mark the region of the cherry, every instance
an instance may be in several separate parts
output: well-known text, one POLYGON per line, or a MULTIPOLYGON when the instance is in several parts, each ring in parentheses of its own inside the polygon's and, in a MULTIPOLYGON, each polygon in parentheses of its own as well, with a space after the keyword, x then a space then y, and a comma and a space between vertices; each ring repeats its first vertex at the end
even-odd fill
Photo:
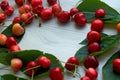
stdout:
POLYGON ((86 25, 87 21, 85 14, 81 13, 77 13, 74 17, 75 23, 77 26, 81 26, 81 27, 86 25))
POLYGON ((38 64, 42 66, 42 67, 46 69, 50 67, 51 63, 50 59, 46 58, 48 57, 43 56, 41 57, 39 57, 37 63, 38 61, 38 64))
POLYGON ((100 42, 101 38, 101 34, 99 32, 95 31, 90 31, 89 33, 88 31, 87 38, 88 43, 99 42, 100 42))
POLYGON ((13 24, 18 23, 20 23, 21 20, 20 17, 14 17, 12 24, 13 22, 13 24))
POLYGON ((17 42, 15 38, 13 37, 8 37, 6 41, 6 45, 9 49, 12 45, 17 45, 17 42))
POLYGON ((91 67, 93 68, 97 68, 99 64, 99 63, 96 57, 94 56, 87 56, 84 61, 84 65, 86 69, 87 67, 87 69, 91 67))
POLYGON ((96 80, 96 79, 98 75, 98 71, 97 73, 96 69, 92 68, 88 68, 85 73, 85 75, 89 77, 90 79, 91 80, 96 80))
POLYGON ((60 5, 58 4, 54 4, 52 7, 52 11, 55 16, 57 16, 58 13, 62 11, 62 9, 60 5))
POLYGON ((3 23, 4 22, 6 18, 6 14, 0 12, 0 23, 3 23))
POLYGON ((39 5, 37 6, 36 6, 32 8, 32 12, 40 16, 40 12, 43 10, 43 6, 39 5))
POLYGON ((99 19, 96 19, 92 21, 91 26, 91 30, 97 31, 98 32, 102 32, 102 31, 104 27, 104 25, 103 21, 99 19))
POLYGON ((12 70, 16 72, 20 70, 22 68, 23 64, 22 60, 18 58, 15 58, 11 59, 11 66, 12 70))
POLYGON ((57 0, 47 0, 48 4, 51 6, 57 3, 57 0))
POLYGON ((71 7, 70 12, 71 17, 74 17, 72 16, 79 12, 78 8, 72 8, 71 7))
POLYGON ((68 11, 62 11, 58 13, 57 16, 58 21, 62 23, 67 23, 70 19, 70 15, 68 11))
POLYGON ((28 0, 28 1, 30 4, 32 0, 28 0))
POLYGON ((19 13, 21 14, 26 13, 31 11, 31 9, 30 5, 26 4, 22 6, 19 8, 19 13))
POLYGON ((120 74, 120 58, 117 58, 113 60, 112 65, 113 69, 116 73, 120 74))
POLYGON ((29 64, 26 65, 26 73, 30 76, 32 76, 34 70, 34 75, 38 73, 38 68, 34 68, 38 66, 37 62, 33 61, 31 61, 27 63, 29 64), (33 68, 35 69, 32 69, 33 68), (29 69, 30 69, 30 70, 29 71, 29 69))
POLYGON ((15 0, 15 1, 18 6, 22 6, 24 4, 25 0, 15 0))
POLYGON ((12 6, 8 6, 7 8, 6 6, 5 13, 6 14, 9 16, 11 16, 14 12, 14 8, 12 6))
POLYGON ((45 8, 41 11, 40 15, 42 20, 46 20, 44 21, 51 19, 53 15, 52 10, 49 8, 45 8))
POLYGON ((7 36, 4 34, 0 34, 0 45, 3 46, 6 44, 7 36))
POLYGON ((39 6, 37 5, 42 5, 42 0, 31 0, 31 3, 32 7, 39 6))
POLYGON ((23 35, 24 33, 24 29, 19 23, 15 23, 12 27, 12 31, 14 35, 19 36, 23 35))
POLYGON ((116 26, 117 32, 120 33, 120 24, 119 22, 116 26))
POLYGON ((75 69, 79 64, 79 62, 77 58, 75 57, 70 57, 67 61, 66 65, 65 63, 65 68, 71 71, 71 70, 75 70, 75 69), (76 65, 76 66, 75 67, 75 65, 76 65))
POLYGON ((33 14, 30 12, 26 13, 24 13, 20 16, 21 20, 22 21, 26 24, 28 24, 32 23, 34 15, 33 17, 33 14))
POLYGON ((49 76, 51 80, 64 80, 64 76, 63 76, 61 68, 57 67, 53 68, 50 70, 49 76))
POLYGON ((91 43, 88 45, 88 52, 91 53, 101 51, 101 47, 99 43, 95 42, 91 43))
POLYGON ((10 52, 17 52, 21 50, 21 48, 17 45, 12 45, 10 48, 10 52))
POLYGON ((0 5, 2 10, 5 10, 7 6, 8 8, 9 4, 7 0, 3 0, 1 3, 1 5, 0 5))
POLYGON ((91 80, 88 76, 85 76, 81 77, 81 79, 79 80, 91 80))
POLYGON ((101 8, 95 11, 95 17, 98 18, 103 18, 104 17, 106 13, 104 9, 101 8))

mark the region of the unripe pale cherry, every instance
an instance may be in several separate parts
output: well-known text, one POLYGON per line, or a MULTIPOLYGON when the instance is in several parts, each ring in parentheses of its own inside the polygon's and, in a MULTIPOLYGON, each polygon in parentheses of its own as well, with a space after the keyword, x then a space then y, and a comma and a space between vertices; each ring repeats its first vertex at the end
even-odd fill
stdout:
POLYGON ((7 36, 4 34, 0 34, 0 45, 3 46, 6 44, 7 36))

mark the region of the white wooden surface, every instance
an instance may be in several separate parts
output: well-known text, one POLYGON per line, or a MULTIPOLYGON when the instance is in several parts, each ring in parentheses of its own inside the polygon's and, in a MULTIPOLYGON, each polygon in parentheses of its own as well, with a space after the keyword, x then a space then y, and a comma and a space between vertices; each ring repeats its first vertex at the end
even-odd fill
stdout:
MULTIPOLYGON (((83 46, 79 44, 84 38, 85 40, 86 35, 90 30, 90 24, 87 24, 84 28, 78 29, 75 28, 75 25, 73 21, 71 21, 68 23, 64 25, 58 23, 57 19, 55 17, 49 21, 45 22, 43 22, 41 27, 38 27, 38 20, 34 20, 33 23, 27 26, 26 27, 26 32, 22 40, 19 44, 23 51, 24 50, 35 49, 45 51, 43 52, 51 53, 57 57, 61 60, 63 61, 67 61, 68 58, 74 55, 79 48, 83 46)), ((115 51, 119 49, 118 47, 115 47, 115 49, 107 54, 103 55, 98 58, 100 62, 100 64, 98 68, 99 75, 97 80, 102 80, 101 69, 104 64, 106 61, 114 52, 115 51)), ((79 0, 60 0, 61 5, 63 10, 65 10, 69 11, 70 9, 70 8, 74 7, 79 0)), ((120 9, 119 4, 120 6, 119 0, 102 0, 111 6, 115 9, 120 12, 120 9)), ((114 28, 110 28, 108 27, 112 25, 110 25, 104 29, 104 32, 108 34, 116 34, 116 29, 114 28)), ((80 80, 78 77, 74 78, 70 75, 66 74, 64 76, 64 80, 80 80)), ((7 70, 0 70, 0 74, 11 73, 11 71, 7 70)), ((14 15, 7 19, 12 20, 14 16, 18 16, 18 11, 16 10, 14 14, 14 15)), ((17 8, 19 8, 16 5, 13 0, 8 0, 10 3, 12 5, 17 8)), ((78 71, 83 76, 84 74, 84 70, 80 67, 78 71)), ((42 77, 44 78, 39 78, 36 80, 51 80, 47 77, 42 77)), ((43 0, 44 6, 48 7, 46 0, 43 0)), ((8 25, 12 22, 7 20, 6 25, 8 25)), ((25 75, 20 74, 16 74, 23 77, 25 75)), ((4 27, 0 28, 0 30, 4 27)), ((1 67, 3 66, 2 64, 1 67)))

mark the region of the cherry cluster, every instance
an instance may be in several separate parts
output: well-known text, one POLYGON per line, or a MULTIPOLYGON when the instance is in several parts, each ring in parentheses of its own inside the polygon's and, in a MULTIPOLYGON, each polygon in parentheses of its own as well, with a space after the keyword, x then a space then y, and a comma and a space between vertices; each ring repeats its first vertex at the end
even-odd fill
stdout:
POLYGON ((7 0, 3 0, 0 4, 1 9, 0 14, 0 24, 4 22, 6 20, 7 16, 11 16, 14 12, 14 8, 9 4, 7 0))

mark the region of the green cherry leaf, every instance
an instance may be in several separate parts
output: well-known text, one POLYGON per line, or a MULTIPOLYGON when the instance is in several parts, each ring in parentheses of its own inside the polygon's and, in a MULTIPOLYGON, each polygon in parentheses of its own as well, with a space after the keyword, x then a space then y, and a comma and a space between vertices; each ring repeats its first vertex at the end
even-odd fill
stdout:
POLYGON ((6 74, 1 76, 0 75, 0 80, 28 80, 23 78, 22 78, 14 76, 15 75, 10 74, 6 74))
POLYGON ((50 68, 45 70, 43 68, 39 68, 42 70, 40 70, 38 75, 36 76, 43 76, 44 74, 44 76, 49 74, 50 69, 54 68, 55 67, 59 67, 63 70, 64 69, 62 65, 58 60, 59 59, 54 56, 54 55, 47 53, 45 53, 41 51, 37 50, 22 50, 24 51, 16 52, 2 53, 0 55, 0 63, 4 64, 5 65, 10 65, 10 62, 12 58, 20 58, 23 62, 23 69, 21 70, 24 70, 28 62, 32 61, 33 60, 34 61, 38 59, 38 57, 43 56, 45 56, 51 60, 51 64, 50 68))
POLYGON ((84 1, 80 3, 77 7, 81 12, 85 13, 85 14, 87 18, 88 22, 93 20, 94 18, 95 20, 95 15, 94 15, 96 10, 100 8, 103 8, 106 12, 106 14, 104 18, 102 18, 103 21, 107 23, 116 23, 120 22, 120 14, 114 9, 105 3, 100 0, 84 0, 84 1))
POLYGON ((111 56, 107 62, 105 64, 102 69, 102 74, 103 72, 102 76, 103 74, 103 80, 120 80, 120 75, 114 72, 112 67, 112 63, 115 58, 119 58, 120 56, 120 52, 119 51, 117 52, 111 56))
POLYGON ((81 63, 82 62, 83 62, 85 58, 89 55, 98 56, 106 53, 111 50, 112 50, 113 47, 119 43, 120 39, 120 35, 104 35, 104 36, 101 40, 100 44, 102 49, 100 50, 102 51, 91 53, 90 55, 87 49, 87 46, 88 44, 85 45, 76 52, 75 57, 77 57, 81 63))
POLYGON ((4 34, 8 37, 12 36, 15 37, 18 43, 20 42, 24 34, 22 36, 18 36, 18 37, 13 34, 12 32, 12 28, 13 24, 12 24, 8 26, 7 27, 6 29, 2 31, 2 34, 4 34))

